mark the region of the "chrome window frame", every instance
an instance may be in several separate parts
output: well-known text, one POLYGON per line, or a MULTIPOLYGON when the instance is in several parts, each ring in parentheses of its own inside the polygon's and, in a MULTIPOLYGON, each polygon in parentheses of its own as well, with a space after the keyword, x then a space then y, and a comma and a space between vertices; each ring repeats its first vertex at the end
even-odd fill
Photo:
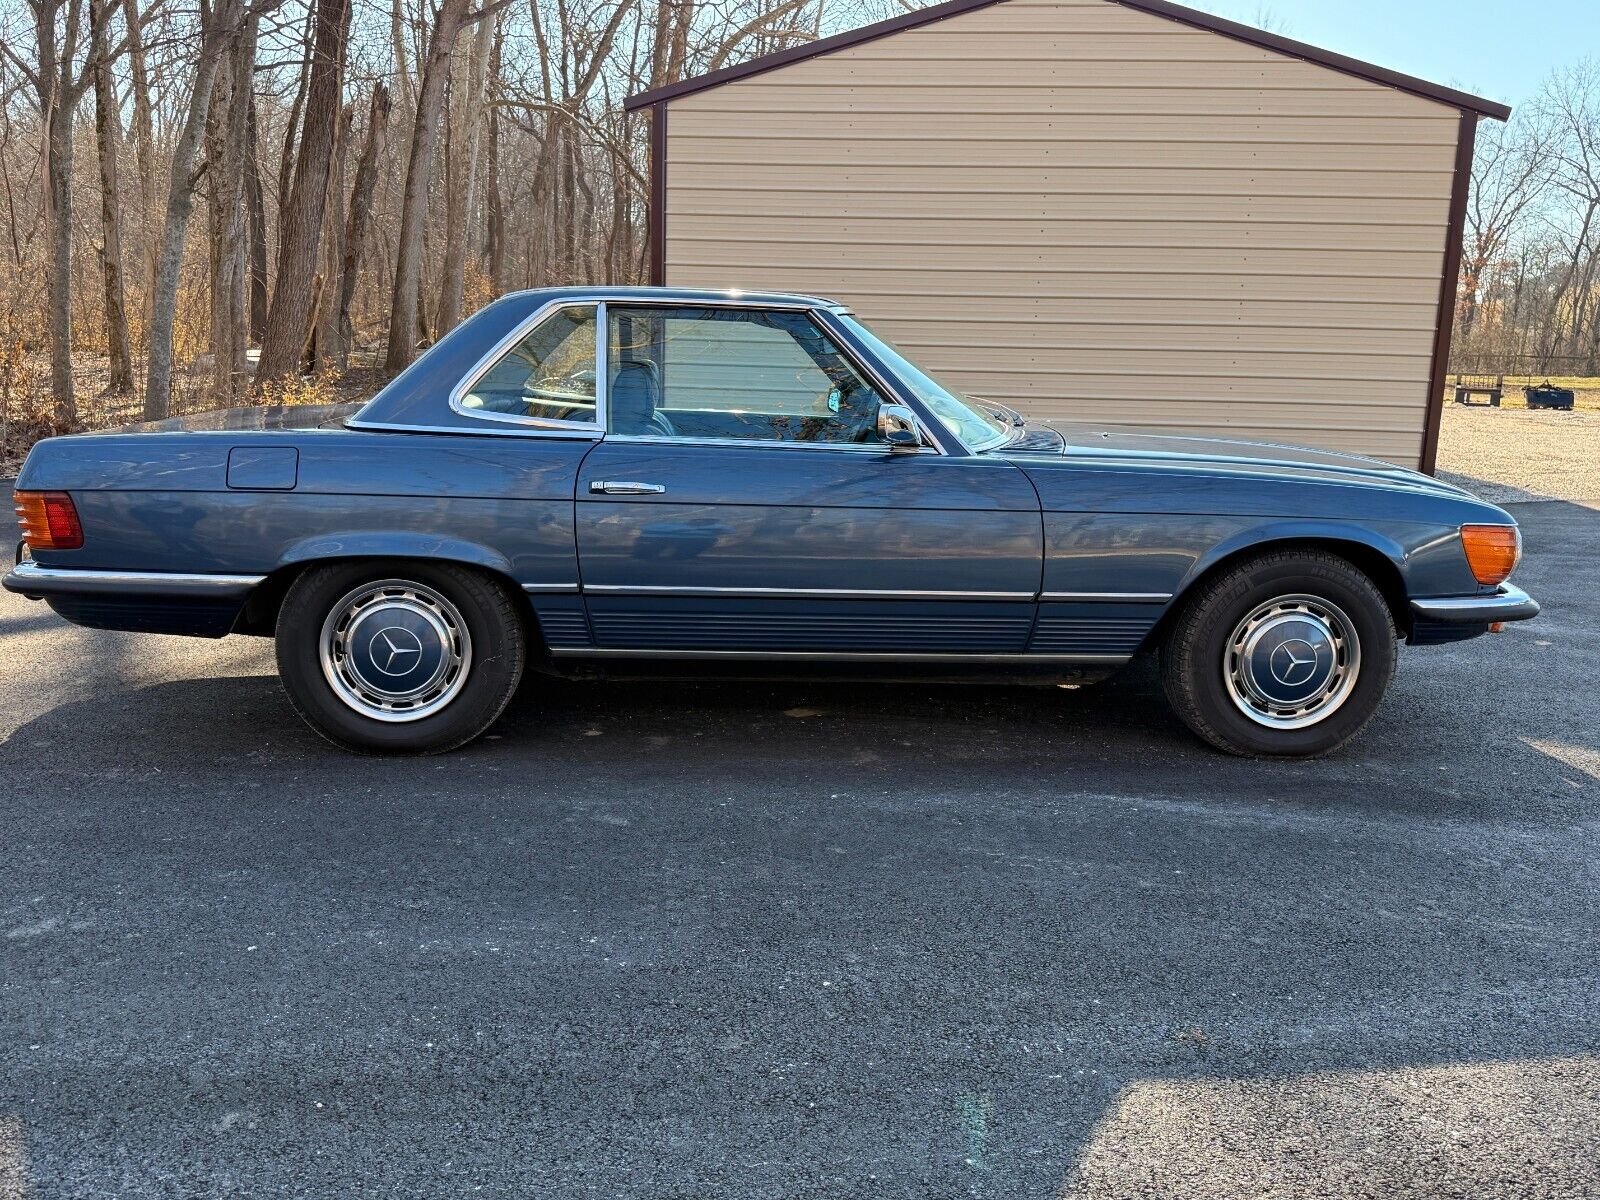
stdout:
POLYGON ((523 436, 538 435, 577 437, 598 440, 604 437, 607 425, 607 377, 606 301, 565 298, 552 299, 518 323, 475 362, 452 389, 448 399, 449 409, 457 415, 472 420, 516 426, 523 436), (592 308, 595 314, 596 330, 595 367, 596 371, 595 418, 593 422, 516 415, 466 408, 464 399, 482 378, 523 340, 558 311, 570 308, 592 308))
MULTIPOLYGON (((915 395, 914 402, 901 399, 916 412, 924 424, 933 430, 942 431, 961 447, 965 454, 974 456, 1007 446, 1011 439, 1002 434, 999 441, 984 444, 981 448, 965 440, 922 400, 920 395, 915 395)), ((862 341, 859 335, 841 319, 847 317, 860 326, 860 318, 849 306, 837 305, 824 310, 831 320, 823 323, 825 328, 836 325, 835 338, 862 341)), ((917 365, 891 344, 884 344, 912 366, 917 365)), ((863 330, 879 341, 884 341, 862 325, 863 330)), ((876 357, 876 352, 866 345, 865 349, 876 357)), ((968 402, 964 398, 957 396, 962 403, 968 402)), ((948 389, 938 385, 944 392, 948 389)))
MULTIPOLYGON (((619 308, 732 309, 748 311, 785 311, 802 313, 818 331, 827 337, 847 363, 872 385, 884 399, 910 408, 917 415, 925 437, 933 444, 920 446, 915 453, 947 456, 948 452, 935 427, 919 405, 909 400, 898 386, 866 362, 825 322, 819 320, 817 314, 832 309, 820 309, 814 304, 800 301, 788 302, 771 300, 741 301, 737 297, 702 301, 690 301, 651 296, 615 302, 619 308)), ((613 432, 606 425, 605 439, 629 443, 807 450, 826 449, 883 455, 897 453, 884 443, 802 442, 777 439, 731 438, 621 434, 613 432)), ((602 360, 608 375, 610 334, 608 320, 600 338, 602 360)))

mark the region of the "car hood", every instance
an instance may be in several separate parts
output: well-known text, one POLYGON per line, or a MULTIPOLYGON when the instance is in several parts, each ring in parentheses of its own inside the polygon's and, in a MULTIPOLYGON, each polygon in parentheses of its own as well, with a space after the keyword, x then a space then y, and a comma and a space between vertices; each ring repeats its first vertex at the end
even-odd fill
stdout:
POLYGON ((1418 472, 1362 456, 1289 445, 1161 433, 1141 433, 1099 428, 1079 423, 1051 422, 1028 426, 1024 437, 1005 449, 1006 454, 1085 457, 1139 464, 1215 468, 1292 477, 1311 477, 1380 486, 1399 486, 1471 498, 1470 493, 1418 472))

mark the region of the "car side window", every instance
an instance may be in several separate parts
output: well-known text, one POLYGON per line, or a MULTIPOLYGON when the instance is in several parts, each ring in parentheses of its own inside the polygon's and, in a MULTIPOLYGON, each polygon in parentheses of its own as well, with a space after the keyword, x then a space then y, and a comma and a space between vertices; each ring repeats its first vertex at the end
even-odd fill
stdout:
POLYGON ((459 402, 463 410, 528 418, 592 423, 596 422, 596 308, 592 305, 562 307, 549 314, 472 383, 459 402))
POLYGON ((880 443, 876 417, 883 398, 827 334, 800 311, 696 307, 654 308, 609 305, 608 421, 612 432, 631 435, 810 443, 880 443))

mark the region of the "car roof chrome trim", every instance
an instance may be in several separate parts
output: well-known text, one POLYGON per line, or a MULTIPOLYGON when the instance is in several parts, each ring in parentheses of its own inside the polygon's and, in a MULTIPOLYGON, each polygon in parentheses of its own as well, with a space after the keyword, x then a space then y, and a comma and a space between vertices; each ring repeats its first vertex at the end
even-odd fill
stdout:
POLYGON ((674 297, 668 289, 661 292, 642 293, 636 297, 631 295, 608 295, 601 302, 624 308, 644 307, 715 308, 736 308, 753 310, 810 311, 825 307, 831 302, 796 295, 791 297, 761 294, 745 296, 732 292, 725 294, 713 293, 701 298, 674 297))

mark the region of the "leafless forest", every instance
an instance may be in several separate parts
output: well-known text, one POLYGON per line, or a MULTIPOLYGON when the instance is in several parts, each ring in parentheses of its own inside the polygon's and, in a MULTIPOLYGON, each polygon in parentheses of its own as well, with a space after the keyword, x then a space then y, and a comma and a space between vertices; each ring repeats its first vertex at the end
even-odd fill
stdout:
MULTIPOLYGON (((263 400, 316 400, 371 387, 492 294, 559 282, 638 282, 644 277, 647 116, 623 113, 626 95, 920 6, 907 0, 0 0, 0 438, 14 450, 45 433, 263 400)), ((1456 357, 1469 368, 1600 374, 1600 67, 1591 64, 1556 73, 1508 127, 1483 123, 1465 246, 1456 357)))
POLYGON ((915 7, 892 0, 197 0, 52 0, 0 0, 0 416, 14 445, 48 432, 263 399, 331 398, 341 376, 373 381, 404 366, 423 347, 493 294, 559 282, 641 281, 646 269, 645 207, 648 118, 623 113, 625 96, 915 7))
POLYGON ((1537 96, 1518 107, 1509 123, 1480 122, 1466 219, 1453 365, 1464 370, 1559 376, 1600 375, 1600 61, 1591 60, 1552 73, 1537 96))

